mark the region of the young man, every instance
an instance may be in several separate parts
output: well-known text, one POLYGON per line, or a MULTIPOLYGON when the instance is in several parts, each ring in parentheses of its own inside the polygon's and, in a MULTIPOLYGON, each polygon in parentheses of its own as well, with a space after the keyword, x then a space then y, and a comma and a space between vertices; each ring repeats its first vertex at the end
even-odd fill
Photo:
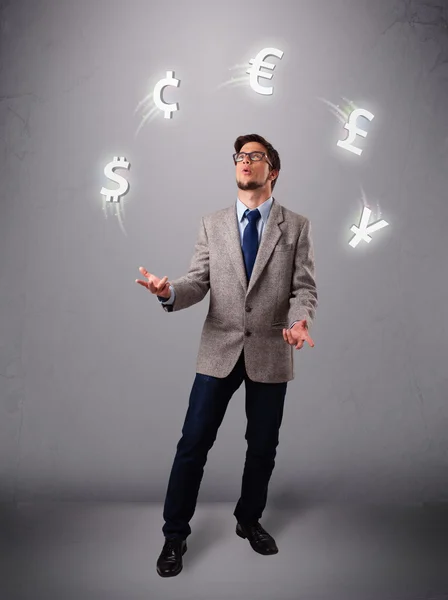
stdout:
POLYGON ((203 327, 195 377, 189 400, 189 405, 169 480, 163 514, 165 543, 157 562, 157 571, 162 578, 177 575, 182 569, 182 556, 187 549, 186 539, 191 532, 189 522, 193 515, 208 453, 213 445, 230 399, 244 380, 247 423, 247 450, 240 497, 234 511, 237 535, 248 540, 255 551, 264 555, 278 553, 276 543, 259 522, 266 504, 268 484, 274 467, 287 383, 294 378, 293 347, 300 350, 305 343, 315 346, 307 330, 314 320, 317 303, 314 257, 309 220, 277 203, 272 194, 280 169, 280 158, 273 146, 258 134, 237 137, 234 158, 238 191, 237 203, 202 218, 194 254, 187 275, 170 282, 164 277, 160 279, 142 267, 140 271, 148 281, 135 280, 158 297, 165 311, 170 312, 185 309, 201 301, 210 289, 209 311, 203 327))

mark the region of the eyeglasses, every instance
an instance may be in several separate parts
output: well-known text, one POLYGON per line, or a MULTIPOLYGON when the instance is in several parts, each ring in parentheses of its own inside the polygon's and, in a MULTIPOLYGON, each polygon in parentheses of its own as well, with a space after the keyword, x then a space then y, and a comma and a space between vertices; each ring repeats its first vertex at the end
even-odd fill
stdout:
POLYGON ((255 151, 247 153, 245 152, 241 152, 233 154, 233 159, 235 163, 243 161, 245 156, 249 157, 251 161, 255 162, 260 161, 264 158, 265 156, 268 163, 272 168, 272 165, 268 159, 267 160, 267 155, 265 152, 259 151, 255 151))

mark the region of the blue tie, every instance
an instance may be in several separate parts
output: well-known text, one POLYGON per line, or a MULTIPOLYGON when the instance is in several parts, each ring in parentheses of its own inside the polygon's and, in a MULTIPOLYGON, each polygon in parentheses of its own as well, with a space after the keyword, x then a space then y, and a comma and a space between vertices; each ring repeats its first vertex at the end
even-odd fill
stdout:
POLYGON ((257 222, 261 215, 258 209, 255 209, 251 211, 248 208, 245 212, 245 216, 248 218, 249 222, 246 226, 243 233, 243 251, 244 259, 248 280, 250 280, 258 249, 258 239, 257 222))

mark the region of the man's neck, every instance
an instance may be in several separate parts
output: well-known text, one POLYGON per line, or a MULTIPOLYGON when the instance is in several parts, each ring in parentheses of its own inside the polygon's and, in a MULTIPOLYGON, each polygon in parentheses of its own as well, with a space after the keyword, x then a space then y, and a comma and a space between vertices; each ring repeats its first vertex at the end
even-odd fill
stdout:
POLYGON ((256 208, 262 204, 271 197, 272 193, 271 191, 261 190, 244 190, 238 189, 238 197, 241 202, 250 209, 252 210, 256 208))

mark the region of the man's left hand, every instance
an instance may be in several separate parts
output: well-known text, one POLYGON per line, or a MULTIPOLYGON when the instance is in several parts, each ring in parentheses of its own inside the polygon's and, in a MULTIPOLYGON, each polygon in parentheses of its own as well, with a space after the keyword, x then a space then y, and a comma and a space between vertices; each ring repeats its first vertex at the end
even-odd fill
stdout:
POLYGON ((286 342, 291 345, 295 345, 295 349, 301 349, 303 346, 306 340, 310 346, 310 347, 314 347, 314 343, 312 339, 309 335, 306 323, 306 320, 296 322, 291 329, 283 329, 283 336, 286 342))

